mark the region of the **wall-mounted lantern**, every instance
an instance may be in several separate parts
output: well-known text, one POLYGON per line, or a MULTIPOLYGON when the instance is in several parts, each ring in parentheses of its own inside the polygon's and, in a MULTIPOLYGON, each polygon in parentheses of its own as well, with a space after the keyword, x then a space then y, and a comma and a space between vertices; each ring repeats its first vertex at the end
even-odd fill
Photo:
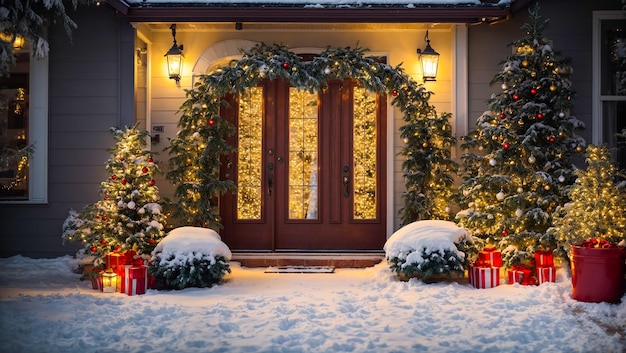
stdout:
POLYGON ((417 49, 422 68, 423 78, 424 81, 436 81, 437 70, 438 66, 439 55, 430 45, 430 41, 428 37, 428 31, 426 31, 425 39, 426 43, 424 50, 417 49))
POLYGON ((172 32, 173 40, 173 45, 164 56, 167 58, 167 65, 169 77, 171 79, 173 79, 178 83, 181 77, 183 54, 182 55, 183 45, 177 45, 176 36, 176 24, 171 24, 170 28, 172 32))

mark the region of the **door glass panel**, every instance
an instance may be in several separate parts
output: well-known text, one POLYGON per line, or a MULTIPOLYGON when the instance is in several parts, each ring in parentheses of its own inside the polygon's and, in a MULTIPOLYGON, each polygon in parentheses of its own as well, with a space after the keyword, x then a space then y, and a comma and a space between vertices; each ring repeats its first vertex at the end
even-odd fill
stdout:
POLYGON ((238 113, 238 142, 237 175, 238 186, 237 193, 237 218, 241 220, 261 220, 262 192, 262 148, 263 126, 263 89, 260 87, 254 87, 247 90, 240 95, 238 113))
POLYGON ((318 219, 318 168, 317 164, 318 150, 318 95, 314 94, 291 87, 289 93, 289 141, 288 164, 289 192, 288 196, 289 208, 289 219, 318 219))
POLYGON ((354 196, 353 215, 354 219, 375 219, 377 216, 377 197, 376 193, 377 187, 377 178, 376 171, 377 151, 376 110, 377 106, 376 95, 361 87, 355 87, 353 93, 354 101, 353 110, 354 114, 353 137, 354 179, 354 196))

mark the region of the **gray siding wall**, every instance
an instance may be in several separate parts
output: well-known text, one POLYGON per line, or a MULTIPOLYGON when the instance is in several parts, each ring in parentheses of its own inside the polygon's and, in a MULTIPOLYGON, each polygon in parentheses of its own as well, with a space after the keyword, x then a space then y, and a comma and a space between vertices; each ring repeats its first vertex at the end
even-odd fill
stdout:
POLYGON ((61 26, 53 26, 49 32, 50 47, 49 68, 49 118, 48 205, 0 204, 0 256, 4 257, 19 254, 34 257, 54 257, 75 252, 76 246, 62 245, 61 226, 70 209, 80 210, 83 206, 99 199, 98 193, 100 182, 107 178, 104 162, 108 157, 106 150, 115 143, 108 129, 112 126, 132 125, 134 118, 133 93, 133 68, 134 31, 128 22, 121 17, 115 17, 108 6, 81 8, 69 15, 79 24, 70 41, 61 26))
MULTIPOLYGON (((574 100, 574 115, 588 126, 581 134, 587 141, 591 143, 592 101, 592 12, 602 10, 622 10, 622 0, 586 0, 582 1, 560 0, 539 1, 541 18, 550 18, 550 23, 543 35, 553 41, 553 49, 561 52, 563 56, 571 58, 573 68, 572 85, 577 94, 574 100)), ((475 125, 476 119, 489 108, 486 103, 492 93, 501 92, 499 84, 490 87, 489 83, 495 74, 501 70, 500 62, 506 59, 512 52, 508 44, 524 35, 520 28, 528 19, 528 9, 523 9, 508 21, 492 25, 485 24, 469 27, 469 108, 468 114, 470 131, 475 125)))

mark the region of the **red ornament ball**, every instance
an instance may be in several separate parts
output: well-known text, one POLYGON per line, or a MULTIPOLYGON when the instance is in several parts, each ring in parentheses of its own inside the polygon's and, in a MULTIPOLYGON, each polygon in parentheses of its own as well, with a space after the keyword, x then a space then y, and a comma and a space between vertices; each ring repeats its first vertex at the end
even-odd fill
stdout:
POLYGON ((287 62, 283 63, 283 68, 287 69, 288 67, 289 69, 289 64, 290 63, 287 62))
POLYGON ((154 180, 150 180, 149 184, 153 186, 154 185, 156 184, 156 181, 154 180))
POLYGON ((112 175, 111 178, 112 180, 116 180, 117 178, 117 176, 116 175, 112 175))
POLYGON ((148 168, 147 167, 143 167, 142 170, 143 173, 147 173, 148 172, 148 168))
POLYGON ((532 95, 536 95, 537 94, 537 90, 536 88, 532 88, 530 91, 530 92, 532 95))
POLYGON ((509 149, 510 148, 510 144, 507 142, 506 141, 503 145, 504 150, 505 149, 509 149))
POLYGON ((127 182, 126 178, 122 178, 120 182, 121 182, 121 184, 125 185, 127 182))
POLYGON ((152 157, 151 156, 148 160, 149 163, 153 163, 154 161, 152 157))
POLYGON ((537 112, 537 119, 543 119, 544 116, 543 115, 540 111, 538 114, 537 112))
POLYGON ((154 244, 155 242, 156 241, 152 238, 150 238, 149 241, 150 244, 154 244))
POLYGON ((102 245, 105 245, 107 243, 105 239, 102 239, 101 242, 102 245))
POLYGON ((504 113, 500 113, 499 117, 501 118, 499 119, 505 119, 506 118, 506 114, 504 113))
POLYGON ((209 125, 213 126, 215 124, 215 120, 213 119, 211 119, 208 121, 209 125))
POLYGON ((502 235, 504 236, 508 236, 508 232, 505 228, 505 230, 502 230, 502 235))
POLYGON ((520 98, 518 94, 514 94, 512 97, 514 101, 520 100, 518 99, 520 98))
POLYGON ((108 219, 108 217, 106 216, 102 216, 102 220, 105 221, 109 220, 108 219))
POLYGON ((91 247, 91 252, 95 253, 97 250, 98 249, 94 246, 91 247))
POLYGON ((553 143, 557 140, 556 139, 554 136, 551 136, 549 139, 550 142, 553 143))
POLYGON ((124 161, 124 158, 123 157, 119 157, 119 161, 124 161))
POLYGON ((392 92, 392 96, 396 97, 398 95, 398 91, 397 90, 393 90, 392 92))
POLYGON ((108 194, 105 194, 104 198, 108 200, 110 197, 108 194))

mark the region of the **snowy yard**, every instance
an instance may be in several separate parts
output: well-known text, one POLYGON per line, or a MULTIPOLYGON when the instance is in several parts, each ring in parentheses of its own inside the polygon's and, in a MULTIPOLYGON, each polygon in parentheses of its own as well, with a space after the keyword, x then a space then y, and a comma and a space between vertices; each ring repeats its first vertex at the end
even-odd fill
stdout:
POLYGON ((77 265, 71 257, 35 260, 18 256, 0 260, 0 352, 127 352, 466 352, 626 352, 626 297, 620 305, 575 302, 570 296, 570 281, 565 271, 560 269, 556 283, 547 283, 537 287, 502 285, 494 289, 475 289, 467 284, 450 283, 424 284, 419 281, 399 282, 384 263, 368 269, 338 269, 332 274, 265 274, 262 269, 243 268, 231 262, 233 270, 223 285, 211 288, 161 292, 150 290, 144 295, 130 297, 119 293, 109 294, 92 290, 88 281, 79 281, 80 275, 71 272, 77 265))

